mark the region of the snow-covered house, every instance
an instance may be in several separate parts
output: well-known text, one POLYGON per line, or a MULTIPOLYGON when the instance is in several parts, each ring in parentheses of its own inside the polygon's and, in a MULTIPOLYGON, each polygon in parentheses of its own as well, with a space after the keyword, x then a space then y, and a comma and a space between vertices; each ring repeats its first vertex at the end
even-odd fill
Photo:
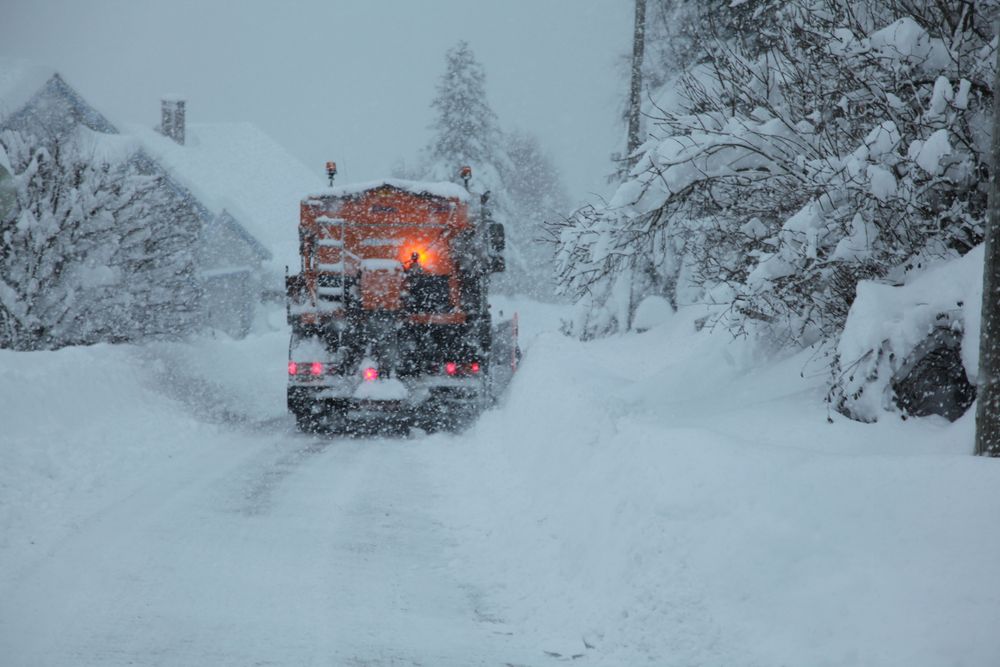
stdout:
POLYGON ((297 271, 299 202, 304 194, 322 188, 324 184, 321 170, 311 171, 255 125, 245 122, 223 123, 186 123, 185 101, 172 96, 162 100, 162 123, 159 129, 138 125, 125 126, 125 131, 139 140, 146 151, 169 170, 172 176, 217 216, 217 223, 205 237, 203 264, 210 269, 210 290, 226 290, 231 283, 251 284, 262 294, 283 293, 283 276, 286 265, 297 271), (245 236, 257 244, 258 255, 247 254, 247 243, 237 243, 237 237, 245 236))
MULTIPOLYGON (((277 291, 284 265, 296 261, 298 202, 302 194, 323 183, 256 127, 246 123, 185 126, 182 100, 170 99, 164 102, 165 113, 170 112, 163 126, 172 138, 141 126, 116 126, 90 104, 54 70, 23 61, 0 59, 0 130, 15 130, 38 136, 60 136, 81 126, 99 134, 129 134, 138 141, 132 159, 144 172, 162 177, 177 205, 191 208, 202 223, 196 249, 202 325, 240 336, 248 332, 264 291, 277 291)), ((0 183, 6 169, 0 161, 0 183)))

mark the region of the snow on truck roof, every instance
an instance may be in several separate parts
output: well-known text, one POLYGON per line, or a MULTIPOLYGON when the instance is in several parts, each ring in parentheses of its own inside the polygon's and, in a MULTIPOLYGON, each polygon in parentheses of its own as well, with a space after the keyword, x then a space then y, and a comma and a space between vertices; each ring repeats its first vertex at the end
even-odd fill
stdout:
POLYGON ((346 198, 355 196, 386 186, 417 195, 457 199, 462 202, 467 202, 470 198, 468 191, 463 187, 451 182, 429 182, 398 179, 383 179, 373 181, 329 187, 318 191, 314 191, 304 199, 316 199, 326 197, 346 198))

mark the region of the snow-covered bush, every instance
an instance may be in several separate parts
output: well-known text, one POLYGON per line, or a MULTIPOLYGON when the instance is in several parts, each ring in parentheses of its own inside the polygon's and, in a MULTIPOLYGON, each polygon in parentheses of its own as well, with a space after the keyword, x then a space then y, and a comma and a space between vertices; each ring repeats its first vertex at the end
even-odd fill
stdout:
POLYGON ((870 281, 860 283, 843 332, 838 342, 834 381, 829 397, 839 411, 861 421, 874 422, 885 411, 899 411, 892 384, 905 370, 909 356, 938 330, 948 330, 957 339, 962 366, 967 379, 974 383, 978 373, 980 317, 982 294, 983 246, 956 260, 941 263, 912 277, 905 286, 896 286, 870 281))
POLYGON ((197 290, 194 278, 194 252, 198 227, 194 213, 177 200, 159 177, 143 175, 133 159, 136 153, 125 139, 97 134, 81 127, 71 135, 42 141, 9 131, 0 134, 0 144, 10 164, 15 202, 0 218, 0 346, 23 350, 55 348, 71 344, 132 340, 146 336, 188 332, 197 318, 197 290))
MULTIPOLYGON (((721 320, 736 333, 764 335, 793 346, 837 338, 861 279, 903 280, 907 269, 930 260, 964 254, 980 240, 985 212, 988 137, 994 55, 990 22, 998 2, 928 2, 825 0, 791 0, 765 26, 772 33, 764 49, 745 47, 739 39, 719 40, 708 63, 693 66, 673 87, 674 104, 662 108, 637 164, 606 206, 579 211, 559 235, 558 265, 563 290, 593 305, 585 320, 598 321, 621 306, 608 307, 606 300, 622 293, 632 305, 644 291, 613 287, 643 259, 654 255, 655 277, 633 276, 682 305, 690 300, 717 303, 721 320)), ((579 332, 591 333, 600 328, 587 323, 579 332)))

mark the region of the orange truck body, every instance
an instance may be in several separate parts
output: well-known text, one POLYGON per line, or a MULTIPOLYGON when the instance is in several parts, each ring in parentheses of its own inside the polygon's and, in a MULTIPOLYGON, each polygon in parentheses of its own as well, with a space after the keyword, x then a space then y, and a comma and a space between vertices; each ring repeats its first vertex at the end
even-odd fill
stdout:
MULTIPOLYGON (((453 308, 449 313, 415 313, 408 316, 412 322, 431 324, 459 324, 466 320, 460 306, 460 290, 452 249, 453 240, 471 225, 467 200, 408 191, 385 184, 356 194, 308 197, 301 204, 300 230, 302 274, 314 300, 318 298, 316 277, 323 273, 359 276, 360 299, 364 310, 398 311, 402 308, 405 273, 415 255, 422 271, 432 275, 449 276, 449 295, 453 308)), ((343 316, 342 309, 325 312, 321 311, 308 317, 343 316)))
POLYGON ((292 330, 289 354, 288 406, 302 429, 323 421, 332 430, 343 430, 352 419, 373 419, 433 428, 477 412, 506 384, 517 363, 516 321, 493 322, 487 297, 492 273, 504 270, 502 225, 491 220, 484 194, 475 213, 470 210, 470 192, 454 184, 387 180, 353 186, 337 187, 305 197, 301 203, 299 230, 301 272, 287 278, 288 315, 292 330))

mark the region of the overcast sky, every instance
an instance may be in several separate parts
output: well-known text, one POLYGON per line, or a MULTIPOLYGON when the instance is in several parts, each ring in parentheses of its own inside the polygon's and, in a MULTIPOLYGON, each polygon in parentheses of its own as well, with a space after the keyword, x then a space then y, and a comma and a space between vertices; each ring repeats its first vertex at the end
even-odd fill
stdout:
POLYGON ((411 159, 429 137, 430 101, 444 65, 444 51, 460 39, 467 39, 486 69, 489 99, 505 128, 520 127, 538 135, 562 171, 574 200, 607 190, 608 156, 625 141, 617 120, 618 104, 627 87, 620 61, 631 45, 631 3, 627 0, 285 0, 281 2, 222 2, 215 0, 1 0, 0 53, 54 66, 92 103, 115 121, 158 123, 160 95, 175 92, 188 100, 188 122, 251 120, 318 172, 326 159, 336 159, 345 182, 383 177, 400 158, 411 159))

